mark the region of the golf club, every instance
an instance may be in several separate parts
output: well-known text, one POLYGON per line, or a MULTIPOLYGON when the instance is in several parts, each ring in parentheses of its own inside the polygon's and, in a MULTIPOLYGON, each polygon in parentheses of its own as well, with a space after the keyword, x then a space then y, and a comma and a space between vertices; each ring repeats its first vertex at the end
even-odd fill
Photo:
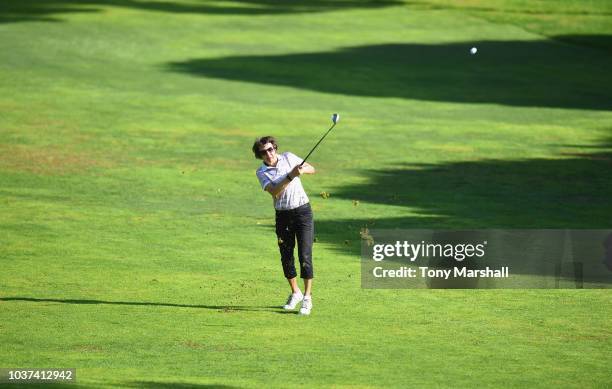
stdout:
POLYGON ((338 113, 334 113, 331 118, 333 123, 332 125, 329 129, 314 146, 304 159, 299 166, 301 167, 306 161, 309 157, 314 151, 317 147, 335 126, 340 119, 340 117, 338 113))

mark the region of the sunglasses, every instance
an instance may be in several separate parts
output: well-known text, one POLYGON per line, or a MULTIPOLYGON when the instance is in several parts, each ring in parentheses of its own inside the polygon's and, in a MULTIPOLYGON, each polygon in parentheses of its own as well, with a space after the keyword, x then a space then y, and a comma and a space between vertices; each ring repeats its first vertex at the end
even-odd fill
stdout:
POLYGON ((259 150, 259 154, 261 155, 265 155, 266 153, 274 151, 276 149, 273 147, 268 147, 268 148, 261 150, 259 150))

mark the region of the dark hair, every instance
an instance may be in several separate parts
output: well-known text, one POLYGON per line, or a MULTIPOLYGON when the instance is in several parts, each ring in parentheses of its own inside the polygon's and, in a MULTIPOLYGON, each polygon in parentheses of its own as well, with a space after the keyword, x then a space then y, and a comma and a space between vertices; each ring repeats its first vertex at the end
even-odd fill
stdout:
POLYGON ((261 156, 260 151, 260 147, 266 145, 267 143, 271 143, 276 151, 278 148, 278 144, 277 146, 276 139, 272 136, 265 136, 258 139, 256 139, 252 147, 252 150, 254 154, 256 159, 262 159, 261 156))

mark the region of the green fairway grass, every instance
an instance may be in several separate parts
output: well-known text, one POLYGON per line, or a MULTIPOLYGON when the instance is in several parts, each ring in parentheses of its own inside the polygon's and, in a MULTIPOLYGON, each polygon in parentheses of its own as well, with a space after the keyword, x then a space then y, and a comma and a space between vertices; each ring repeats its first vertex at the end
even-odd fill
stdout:
POLYGON ((349 388, 402 387, 607 387, 610 381, 612 293, 608 290, 367 290, 360 286, 360 229, 365 228, 550 228, 611 229, 612 220, 612 3, 608 1, 545 1, 187 0, 64 0, 2 0, 0 10, 0 368, 77 368, 77 387, 326 387, 349 388), (309 159, 318 174, 302 178, 314 210, 315 222, 313 313, 309 318, 280 310, 289 291, 282 274, 274 229, 274 212, 269 195, 261 190, 254 173, 259 164, 250 150, 256 136, 276 135, 281 149, 303 157, 329 127, 333 111, 343 119, 309 159))

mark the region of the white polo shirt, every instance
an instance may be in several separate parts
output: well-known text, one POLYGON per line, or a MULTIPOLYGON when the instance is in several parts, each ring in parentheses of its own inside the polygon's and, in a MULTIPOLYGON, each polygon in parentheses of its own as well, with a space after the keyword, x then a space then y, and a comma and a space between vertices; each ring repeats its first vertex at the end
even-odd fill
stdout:
MULTIPOLYGON (((264 191, 268 185, 280 183, 294 167, 300 164, 302 160, 294 154, 290 152, 279 154, 277 163, 274 167, 263 164, 256 170, 256 175, 264 191)), ((287 186, 278 199, 275 199, 274 206, 276 210, 288 210, 296 208, 309 202, 309 200, 302 185, 299 177, 295 177, 287 186)))

